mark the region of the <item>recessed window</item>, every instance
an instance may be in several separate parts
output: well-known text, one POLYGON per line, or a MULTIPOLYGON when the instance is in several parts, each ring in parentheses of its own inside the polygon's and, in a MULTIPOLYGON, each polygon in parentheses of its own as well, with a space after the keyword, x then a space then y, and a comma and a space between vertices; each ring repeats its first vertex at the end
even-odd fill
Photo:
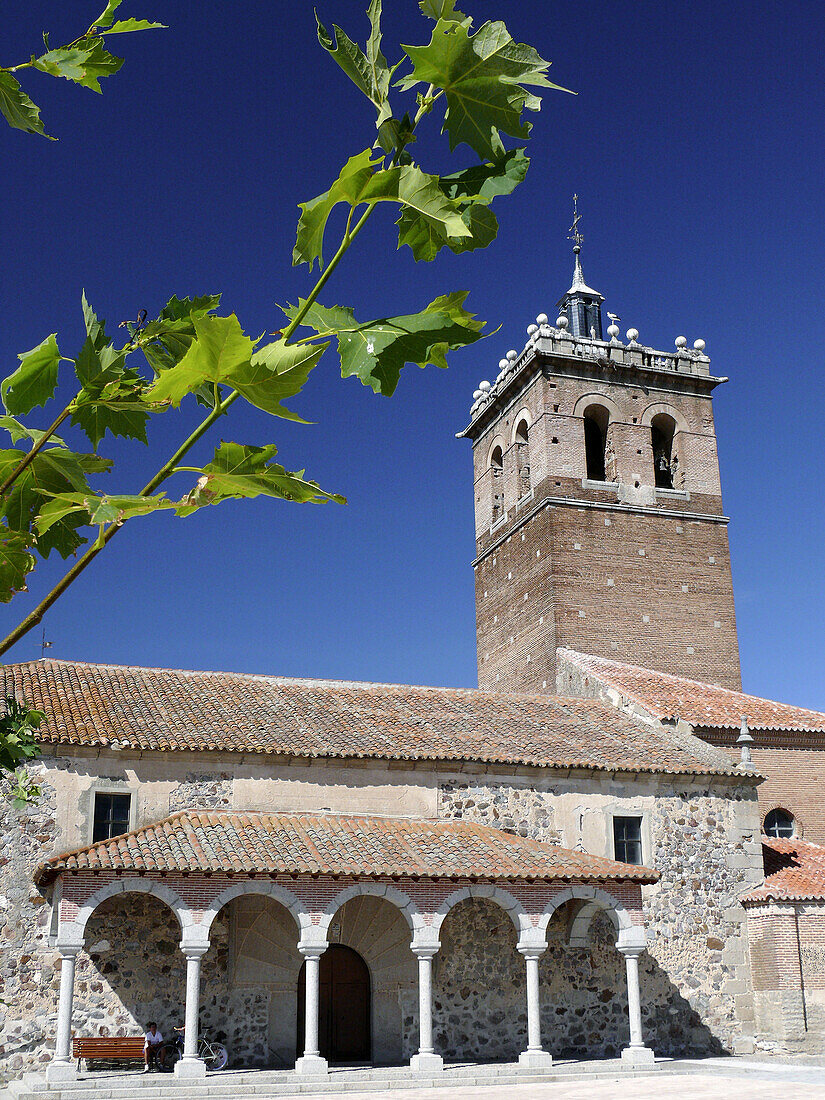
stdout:
POLYGON ((127 794, 119 794, 104 792, 95 792, 94 801, 93 844, 129 832, 130 804, 131 796, 127 794))
POLYGON ((769 812, 764 819, 763 828, 763 833, 768 836, 776 838, 789 838, 793 836, 795 831, 795 821, 793 815, 780 807, 769 812))
POLYGON ((634 865, 642 865, 643 861, 642 856, 641 826, 643 820, 639 817, 613 817, 614 848, 614 858, 621 862, 634 865))

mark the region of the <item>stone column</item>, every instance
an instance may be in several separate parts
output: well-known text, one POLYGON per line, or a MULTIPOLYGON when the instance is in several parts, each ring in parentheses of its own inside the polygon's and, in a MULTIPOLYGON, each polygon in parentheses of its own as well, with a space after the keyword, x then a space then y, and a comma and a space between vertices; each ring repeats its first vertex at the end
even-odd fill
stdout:
POLYGON ((61 960, 61 972, 57 1026, 54 1057, 46 1070, 46 1078, 49 1083, 71 1081, 77 1078, 77 1063, 72 1059, 71 1028, 73 1005, 76 958, 82 945, 65 945, 59 948, 61 960))
POLYGON ((415 1072, 424 1074, 439 1073, 443 1070, 443 1058, 434 1052, 432 1026, 432 959, 439 949, 440 944, 430 944, 422 945, 412 944, 412 950, 418 959, 419 1019, 420 1040, 418 1053, 411 1058, 411 1069, 415 1072))
POLYGON ((622 1062, 630 1068, 654 1064, 654 1052, 644 1044, 642 1033, 641 1009, 638 964, 639 957, 644 949, 644 945, 639 943, 622 945, 620 944, 618 948, 625 957, 627 978, 630 1043, 621 1053, 622 1062))
POLYGON ((552 1056, 542 1049, 541 1038, 539 975, 539 959, 545 949, 529 946, 519 946, 518 950, 525 957, 527 1004, 528 1038, 527 1050, 519 1055, 519 1064, 532 1068, 540 1068, 552 1065, 552 1056))
POLYGON ((198 1056, 199 1009, 200 1005, 200 967, 201 959, 208 949, 208 945, 186 945, 182 943, 181 948, 186 958, 186 988, 184 1050, 182 1058, 175 1064, 174 1070, 175 1076, 189 1079, 204 1077, 206 1072, 205 1064, 198 1056))
POLYGON ((305 1034, 303 1055, 296 1060, 295 1073, 307 1075, 324 1075, 328 1073, 328 1064, 326 1059, 320 1056, 319 1045, 319 993, 320 957, 328 944, 299 944, 298 949, 305 957, 305 979, 306 983, 305 1006, 305 1034))

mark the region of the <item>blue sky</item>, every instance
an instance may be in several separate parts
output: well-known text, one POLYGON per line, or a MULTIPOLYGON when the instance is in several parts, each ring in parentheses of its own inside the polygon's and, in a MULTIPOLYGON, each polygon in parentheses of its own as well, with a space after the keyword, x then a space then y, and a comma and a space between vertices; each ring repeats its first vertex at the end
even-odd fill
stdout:
MULTIPOLYGON (((825 254, 823 158, 825 15, 813 2, 592 0, 586 5, 467 0, 476 21, 503 16, 514 38, 532 43, 553 63, 551 77, 579 94, 547 93, 530 141, 531 171, 514 198, 499 200, 500 239, 486 251, 414 265, 408 249, 396 254, 391 216, 375 217, 323 299, 355 306, 359 316, 412 312, 441 292, 467 288, 470 308, 502 331, 454 357, 449 371, 407 369, 391 401, 337 377, 331 355, 293 406, 316 425, 302 428, 236 407, 215 438, 279 445, 282 460, 349 498, 348 506, 301 507, 266 501, 230 503, 183 521, 164 516, 131 523, 47 616, 52 656, 94 661, 467 686, 476 684, 470 446, 453 435, 466 424, 472 391, 509 347, 522 347, 526 325, 555 302, 570 282, 570 196, 581 196, 585 276, 644 343, 667 349, 677 334, 705 338, 714 373, 731 377, 714 398, 725 505, 728 514, 745 689, 824 710, 822 568, 825 375, 820 331, 825 254)), ((0 351, 6 373, 24 351, 55 329, 67 351, 79 344, 81 287, 97 310, 115 322, 145 307, 153 314, 169 296, 219 291, 250 333, 278 327, 276 303, 293 300, 312 286, 305 268, 291 268, 297 203, 325 190, 345 159, 373 142, 371 113, 315 41, 312 4, 127 1, 124 14, 161 20, 171 29, 119 39, 126 63, 99 95, 34 72, 23 79, 58 143, 0 128, 3 177, 0 351)), ((97 14, 98 2, 7 4, 0 30, 0 64, 12 64, 38 48, 40 30, 51 30, 53 43, 71 38, 97 14)), ((166 457, 190 420, 166 416, 153 423, 149 448, 102 445, 122 469, 112 489, 134 491, 166 457)), ((413 0, 391 0, 384 44, 423 42, 430 30, 413 0)), ((319 0, 321 17, 363 39, 365 0, 319 0)), ((29 594, 0 609, 4 624, 13 625, 59 574, 57 559, 33 576, 29 594)), ((417 147, 427 165, 451 170, 470 160, 469 150, 452 159, 434 124, 417 147)), ((39 631, 20 642, 7 659, 39 657, 39 631)))

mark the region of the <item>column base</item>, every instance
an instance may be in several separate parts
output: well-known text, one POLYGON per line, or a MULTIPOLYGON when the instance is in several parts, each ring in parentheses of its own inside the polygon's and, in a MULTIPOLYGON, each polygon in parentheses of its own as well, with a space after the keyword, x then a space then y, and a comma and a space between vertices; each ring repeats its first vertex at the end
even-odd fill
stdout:
POLYGON ((295 1067, 295 1073, 301 1075, 328 1075, 328 1063, 326 1059, 318 1055, 303 1055, 296 1060, 295 1067))
POLYGON ((529 1050, 522 1052, 519 1056, 519 1064, 529 1068, 544 1068, 552 1066, 553 1062, 552 1055, 548 1052, 541 1050, 529 1050))
POLYGON ((443 1057, 432 1052, 416 1053, 411 1059, 410 1064, 411 1071, 415 1073, 426 1074, 440 1073, 443 1069, 443 1057))
POLYGON ((175 1077, 185 1079, 199 1079, 206 1077, 206 1069, 205 1064, 202 1059, 196 1058, 188 1058, 184 1057, 174 1064, 174 1073, 175 1077))
POLYGON ((655 1062, 655 1055, 653 1049, 642 1046, 640 1047, 629 1047, 622 1050, 621 1055, 622 1062, 626 1068, 633 1068, 645 1066, 653 1066, 655 1062))
POLYGON ((69 1062, 52 1062, 46 1068, 46 1080, 49 1084, 54 1083, 71 1082, 76 1080, 78 1075, 78 1068, 76 1060, 69 1062))

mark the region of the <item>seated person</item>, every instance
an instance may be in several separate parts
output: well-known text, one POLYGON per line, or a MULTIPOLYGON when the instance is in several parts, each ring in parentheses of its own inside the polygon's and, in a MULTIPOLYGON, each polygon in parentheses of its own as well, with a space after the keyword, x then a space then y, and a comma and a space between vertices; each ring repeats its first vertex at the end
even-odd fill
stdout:
POLYGON ((145 1035, 144 1050, 144 1058, 145 1064, 144 1073, 148 1073, 152 1067, 160 1068, 160 1054, 163 1037, 153 1020, 148 1024, 148 1029, 145 1035))

